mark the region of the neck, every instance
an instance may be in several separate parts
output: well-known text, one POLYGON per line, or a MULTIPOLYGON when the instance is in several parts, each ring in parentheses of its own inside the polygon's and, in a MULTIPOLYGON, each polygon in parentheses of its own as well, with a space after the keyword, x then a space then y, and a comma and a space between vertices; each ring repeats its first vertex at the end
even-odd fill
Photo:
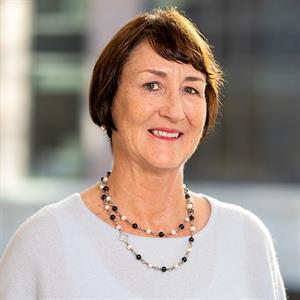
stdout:
POLYGON ((149 228, 153 230, 170 230, 181 222, 187 214, 186 204, 183 187, 183 168, 161 172, 142 169, 138 166, 132 165, 128 166, 126 165, 114 164, 111 174, 108 181, 109 193, 114 203, 118 206, 121 213, 144 228, 149 228))

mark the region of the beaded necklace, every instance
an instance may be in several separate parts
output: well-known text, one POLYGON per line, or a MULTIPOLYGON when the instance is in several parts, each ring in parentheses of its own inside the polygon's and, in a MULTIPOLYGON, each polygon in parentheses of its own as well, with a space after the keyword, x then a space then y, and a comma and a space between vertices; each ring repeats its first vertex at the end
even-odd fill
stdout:
POLYGON ((101 200, 103 201, 104 209, 109 216, 115 227, 119 231, 119 235, 118 239, 126 245, 126 249, 130 251, 135 257, 139 261, 150 269, 163 272, 176 270, 186 262, 189 255, 192 250, 192 244, 194 241, 193 235, 195 230, 194 221, 193 199, 190 196, 188 188, 184 185, 183 186, 185 195, 185 199, 187 203, 187 209, 188 215, 180 225, 175 229, 170 232, 162 232, 164 231, 157 232, 147 229, 140 227, 137 223, 129 221, 126 216, 121 214, 118 207, 114 204, 111 198, 108 193, 109 189, 107 185, 109 176, 112 174, 109 170, 105 176, 101 177, 99 187, 101 194, 101 200), (179 262, 169 267, 163 266, 159 267, 152 264, 146 261, 137 251, 133 249, 128 240, 128 235, 121 230, 121 225, 117 222, 117 217, 122 221, 123 221, 130 225, 133 229, 142 231, 149 235, 157 236, 160 238, 164 237, 173 236, 177 234, 177 232, 182 231, 185 227, 184 223, 191 223, 190 227, 191 235, 188 239, 188 246, 186 250, 184 255, 179 262))

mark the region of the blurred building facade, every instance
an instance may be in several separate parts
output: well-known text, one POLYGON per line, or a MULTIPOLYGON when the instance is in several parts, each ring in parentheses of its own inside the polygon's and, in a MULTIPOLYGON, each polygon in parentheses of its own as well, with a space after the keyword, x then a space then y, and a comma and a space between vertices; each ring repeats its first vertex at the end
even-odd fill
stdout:
MULTIPOLYGON (((110 167, 111 156, 106 137, 90 121, 88 113, 88 87, 93 64, 104 45, 118 28, 137 12, 159 5, 174 4, 184 11, 199 26, 200 30, 214 47, 214 53, 224 70, 226 82, 222 97, 223 106, 216 130, 200 147, 186 167, 186 177, 191 180, 290 182, 295 183, 300 181, 299 137, 300 133, 296 121, 300 112, 300 103, 298 99, 299 86, 297 80, 300 76, 300 41, 298 21, 300 3, 292 0, 282 1, 230 0, 198 1, 124 1, 118 7, 114 1, 109 3, 105 1, 57 0, 53 1, 38 0, 34 1, 24 1, 22 5, 14 1, 5 1, 22 7, 30 17, 27 21, 27 30, 22 33, 28 41, 21 56, 27 59, 27 69, 16 71, 23 74, 23 80, 19 88, 16 84, 10 86, 11 90, 19 89, 23 104, 19 113, 22 121, 17 124, 13 115, 5 126, 20 127, 15 137, 20 141, 20 135, 23 135, 22 147, 16 147, 14 151, 8 145, 5 158, 11 162, 20 157, 18 162, 23 168, 15 167, 15 176, 26 174, 30 176, 48 176, 93 177, 110 167)), ((1 134, 5 145, 12 144, 11 131, 1 134)))
POLYGON ((300 182, 300 138, 300 131, 297 120, 300 113, 299 90, 298 78, 300 78, 300 35, 299 20, 300 2, 291 0, 284 1, 274 0, 270 1, 252 0, 241 1, 235 0, 225 0, 209 1, 202 1, 177 1, 179 7, 183 8, 187 15, 196 23, 212 45, 215 46, 214 51, 218 60, 224 68, 226 80, 223 101, 223 114, 215 136, 208 139, 207 143, 191 161, 190 169, 193 179, 222 180, 268 182, 300 182), (199 169, 206 170, 201 174, 197 173, 199 169))

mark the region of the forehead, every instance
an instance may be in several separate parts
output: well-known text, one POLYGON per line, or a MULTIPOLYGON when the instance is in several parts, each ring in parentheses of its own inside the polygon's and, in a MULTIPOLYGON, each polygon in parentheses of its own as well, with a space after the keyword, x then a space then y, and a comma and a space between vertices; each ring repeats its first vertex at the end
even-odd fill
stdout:
POLYGON ((166 73, 178 72, 178 71, 184 74, 194 75, 202 78, 205 80, 206 75, 197 70, 190 64, 179 63, 174 61, 165 59, 156 52, 153 49, 147 41, 143 41, 134 48, 131 52, 125 65, 124 66, 123 71, 126 72, 138 73, 143 70, 150 69, 158 69, 168 72, 166 73))

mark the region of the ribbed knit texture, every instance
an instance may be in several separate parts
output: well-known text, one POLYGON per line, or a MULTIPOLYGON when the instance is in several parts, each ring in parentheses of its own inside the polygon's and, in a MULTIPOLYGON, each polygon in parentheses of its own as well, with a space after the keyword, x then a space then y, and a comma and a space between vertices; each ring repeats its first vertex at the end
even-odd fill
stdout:
MULTIPOLYGON (((268 229, 255 214, 237 205, 222 202, 205 194, 201 194, 209 200, 212 210, 208 223, 202 230, 194 235, 193 249, 187 262, 175 272, 161 272, 150 270, 139 262, 118 238, 119 234, 117 230, 105 223, 90 211, 84 204, 78 192, 60 201, 44 207, 24 222, 15 233, 8 244, 0 261, 0 300, 53 299, 57 300, 102 299, 149 299, 252 300, 286 300, 284 284, 280 272, 272 238, 268 229)), ((151 263, 160 266, 170 266, 182 259, 188 244, 188 237, 161 238, 140 236, 129 234, 129 241, 135 250, 151 263)))

